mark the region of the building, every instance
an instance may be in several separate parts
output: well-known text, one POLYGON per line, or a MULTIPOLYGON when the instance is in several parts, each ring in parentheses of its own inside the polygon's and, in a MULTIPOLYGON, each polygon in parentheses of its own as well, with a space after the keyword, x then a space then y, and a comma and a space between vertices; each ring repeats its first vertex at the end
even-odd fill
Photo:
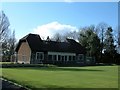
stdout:
POLYGON ((19 40, 19 42, 16 48, 16 50, 18 57, 17 62, 20 63, 37 64, 42 63, 53 64, 74 63, 72 64, 76 63, 83 64, 85 63, 85 48, 83 47, 78 43, 75 40, 71 39, 67 39, 67 41, 65 42, 59 42, 48 40, 42 40, 39 35, 35 34, 29 34, 19 40))

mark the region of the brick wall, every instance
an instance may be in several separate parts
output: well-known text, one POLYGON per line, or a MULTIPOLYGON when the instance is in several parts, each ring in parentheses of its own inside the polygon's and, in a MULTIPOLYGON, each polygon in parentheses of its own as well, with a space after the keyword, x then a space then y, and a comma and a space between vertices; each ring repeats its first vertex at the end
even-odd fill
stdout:
POLYGON ((18 51, 18 63, 30 63, 31 51, 31 50, 28 43, 27 44, 27 40, 26 42, 22 42, 22 43, 18 51))

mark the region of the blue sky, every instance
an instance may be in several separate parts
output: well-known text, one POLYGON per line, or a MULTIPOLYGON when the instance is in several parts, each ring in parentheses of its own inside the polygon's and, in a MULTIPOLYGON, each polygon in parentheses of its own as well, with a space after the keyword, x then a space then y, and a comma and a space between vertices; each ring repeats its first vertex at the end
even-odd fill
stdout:
POLYGON ((113 27, 114 30, 117 27, 118 23, 118 3, 116 2, 75 2, 70 3, 66 2, 15 2, 6 2, 8 3, 3 2, 2 5, 2 9, 8 17, 11 25, 11 27, 9 27, 13 30, 14 28, 16 33, 16 38, 19 39, 29 33, 37 33, 41 35, 42 37, 46 38, 46 36, 51 35, 52 37, 52 34, 58 31, 59 32, 66 32, 74 30, 79 30, 79 28, 86 26, 92 25, 96 25, 100 23, 100 22, 104 22, 113 27))

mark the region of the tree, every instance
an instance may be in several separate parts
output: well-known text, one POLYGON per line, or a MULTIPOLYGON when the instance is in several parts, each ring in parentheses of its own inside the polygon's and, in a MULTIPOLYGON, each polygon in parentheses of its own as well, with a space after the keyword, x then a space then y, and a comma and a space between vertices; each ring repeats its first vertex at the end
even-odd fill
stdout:
POLYGON ((2 53, 3 55, 2 51, 2 47, 3 45, 2 44, 7 38, 9 30, 9 25, 10 27, 9 21, 7 17, 3 11, 0 11, 0 61, 2 61, 2 53))
POLYGON ((119 25, 118 32, 118 46, 120 46, 120 27, 119 25))
POLYGON ((48 35, 46 41, 51 41, 50 37, 48 35))
POLYGON ((96 28, 96 32, 98 36, 100 39, 101 44, 100 51, 101 55, 100 53, 100 58, 102 61, 103 54, 103 50, 104 44, 103 46, 104 41, 105 37, 104 39, 105 35, 105 31, 107 30, 108 25, 106 23, 102 22, 98 24, 96 28))
POLYGON ((62 40, 62 35, 61 35, 58 33, 56 33, 55 35, 54 33, 53 40, 57 42, 61 42, 62 40))
POLYGON ((105 34, 104 47, 104 52, 108 52, 108 53, 113 51, 114 50, 115 50, 114 42, 112 32, 113 31, 111 27, 108 27, 108 29, 105 34))
POLYGON ((58 33, 54 34, 53 38, 51 39, 58 42, 66 41, 66 38, 75 39, 73 40, 78 40, 78 32, 74 31, 69 31, 71 32, 68 32, 62 35, 63 34, 58 33))
POLYGON ((2 10, 0 13, 0 42, 3 42, 7 36, 7 32, 8 34, 10 24, 8 19, 4 12, 2 10))
POLYGON ((97 60, 99 58, 96 56, 99 56, 100 48, 100 40, 96 33, 95 33, 93 29, 95 29, 90 27, 86 27, 84 28, 80 31, 79 38, 79 43, 86 48, 87 52, 87 56, 91 56, 91 57, 95 56, 97 60))
POLYGON ((2 56, 3 61, 10 61, 12 56, 15 54, 15 44, 16 40, 15 35, 15 31, 13 31, 12 35, 9 35, 11 36, 2 43, 2 47, 3 57, 2 56))
POLYGON ((4 62, 9 61, 10 61, 9 56, 9 49, 8 45, 9 47, 8 42, 6 39, 2 44, 2 61, 6 61, 4 62))
POLYGON ((12 62, 13 61, 12 58, 13 55, 14 57, 15 51, 15 44, 16 40, 15 35, 15 30, 14 30, 11 36, 8 41, 9 47, 9 60, 10 58, 12 62))
POLYGON ((71 39, 78 40, 78 38, 79 36, 77 31, 70 31, 72 32, 65 33, 63 37, 64 39, 69 38, 71 39))
POLYGON ((116 45, 117 53, 120 54, 120 26, 116 28, 116 31, 114 35, 115 35, 115 41, 116 45))
POLYGON ((115 63, 114 62, 114 60, 113 62, 115 55, 116 51, 115 48, 114 41, 112 33, 113 31, 112 27, 108 27, 107 31, 105 33, 104 48, 104 50, 105 56, 109 56, 107 57, 107 61, 108 59, 110 60, 105 62, 115 63))

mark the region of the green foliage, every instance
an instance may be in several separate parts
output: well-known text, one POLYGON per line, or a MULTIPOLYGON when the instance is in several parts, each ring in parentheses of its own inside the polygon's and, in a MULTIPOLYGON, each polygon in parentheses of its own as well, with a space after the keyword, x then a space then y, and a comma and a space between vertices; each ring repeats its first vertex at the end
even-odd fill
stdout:
POLYGON ((10 59, 10 55, 9 51, 8 42, 5 40, 2 44, 2 52, 3 56, 2 57, 2 61, 9 61, 10 59))
POLYGON ((99 27, 94 28, 96 27, 92 26, 86 27, 81 29, 79 36, 79 43, 86 48, 87 52, 87 56, 95 57, 96 61, 96 62, 101 63, 114 63, 118 64, 119 60, 117 59, 119 59, 118 55, 119 55, 116 50, 115 41, 113 35, 113 31, 112 27, 107 27, 109 26, 103 23, 102 23, 97 26, 99 27))
POLYGON ((94 32, 94 28, 92 27, 86 27, 88 28, 84 28, 80 31, 79 42, 82 46, 86 47, 87 52, 87 56, 98 56, 100 52, 100 40, 96 33, 94 32))
POLYGON ((24 68, 2 68, 2 76, 7 79, 18 83, 22 85, 33 89, 38 88, 38 89, 42 88, 46 89, 44 88, 118 88, 118 66, 96 66, 92 67, 55 67, 45 68, 39 67, 41 68, 36 67, 24 68))
POLYGON ((104 52, 107 53, 114 53, 115 49, 114 41, 113 37, 112 32, 113 31, 111 27, 108 27, 108 29, 105 34, 104 47, 104 52))
POLYGON ((103 61, 110 63, 115 63, 115 57, 117 53, 117 51, 115 49, 114 41, 112 33, 113 32, 112 27, 108 27, 108 28, 105 34, 104 47, 104 54, 105 54, 104 58, 105 60, 103 61), (108 62, 108 60, 109 60, 109 61, 108 62))
POLYGON ((47 64, 20 64, 9 62, 2 62, 4 63, 0 63, 2 66, 2 68, 14 68, 17 67, 15 68, 19 67, 17 68, 22 67, 57 67, 55 65, 47 64))

